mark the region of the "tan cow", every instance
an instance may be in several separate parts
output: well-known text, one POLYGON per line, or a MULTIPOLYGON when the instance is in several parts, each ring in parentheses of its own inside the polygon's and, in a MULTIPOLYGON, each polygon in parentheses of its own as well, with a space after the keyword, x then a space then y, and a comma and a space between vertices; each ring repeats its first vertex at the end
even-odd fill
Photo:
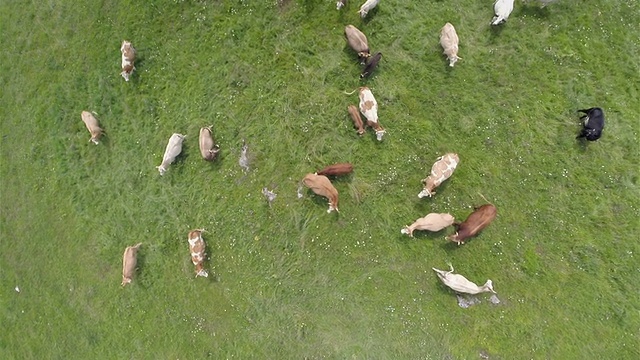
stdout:
POLYGON ((431 172, 428 177, 422 180, 424 188, 418 195, 419 199, 427 196, 431 197, 435 193, 434 189, 451 176, 459 163, 459 156, 455 153, 448 153, 438 158, 431 168, 431 172))
POLYGON ((365 131, 364 129, 364 125, 357 108, 353 105, 349 105, 348 107, 348 111, 351 117, 355 127, 358 135, 363 135, 365 131))
POLYGON ((121 74, 125 81, 129 81, 130 76, 135 69, 134 63, 136 56, 136 50, 129 41, 123 40, 121 47, 122 59, 121 66, 122 70, 121 74))
POLYGON ((208 161, 213 161, 217 156, 219 152, 219 146, 215 142, 212 133, 211 126, 207 127, 200 128, 199 139, 199 147, 203 158, 208 161))
POLYGON ((201 235, 204 229, 197 229, 189 232, 188 236, 188 240, 192 262, 195 266, 195 270, 196 276, 208 277, 208 273, 206 269, 204 269, 204 262, 206 254, 205 249, 206 245, 201 235))
POLYGON ((452 24, 447 22, 442 28, 440 34, 440 43, 444 50, 443 52, 447 57, 449 61, 449 66, 453 67, 456 62, 461 59, 458 55, 458 46, 459 40, 455 29, 452 24))
POLYGON ((103 135, 103 130, 99 126, 98 120, 91 113, 87 111, 82 111, 81 117, 91 135, 90 141, 95 144, 99 144, 99 138, 103 135))
POLYGON ((495 218, 497 214, 497 208, 492 204, 486 204, 475 208, 473 213, 470 214, 464 222, 457 224, 453 224, 456 228, 456 233, 447 237, 445 239, 455 242, 459 245, 464 243, 466 239, 476 236, 479 232, 488 226, 495 218))
POLYGON ((353 171, 353 165, 349 163, 340 163, 336 164, 327 166, 321 170, 316 172, 317 175, 332 176, 337 176, 349 174, 353 171))
POLYGON ((407 234, 411 237, 413 237, 413 231, 418 230, 423 230, 435 232, 439 231, 453 224, 454 220, 453 216, 447 213, 430 213, 424 217, 417 219, 413 224, 404 227, 401 231, 402 234, 407 234))
POLYGON ((309 173, 303 178, 302 182, 305 186, 309 188, 316 194, 325 197, 329 200, 329 207, 327 211, 329 213, 333 211, 339 212, 338 205, 338 192, 326 176, 309 173))
POLYGON ((185 135, 174 133, 170 138, 166 147, 165 151, 161 165, 156 167, 159 171, 160 175, 164 175, 168 167, 182 151, 182 144, 184 140, 185 135))
POLYGON ((131 246, 126 247, 123 256, 122 287, 132 282, 133 275, 134 275, 137 263, 137 252, 142 243, 138 243, 137 245, 131 246))
POLYGON ((359 58, 361 64, 364 65, 368 57, 370 57, 370 52, 367 39, 364 33, 363 33, 353 25, 347 25, 344 32, 347 39, 348 44, 357 54, 359 58))
POLYGON ((364 115, 367 120, 367 125, 371 126, 375 131, 377 140, 381 141, 386 131, 378 122, 377 107, 378 109, 377 103, 371 91, 368 87, 360 87, 359 90, 359 108, 360 112, 364 115))

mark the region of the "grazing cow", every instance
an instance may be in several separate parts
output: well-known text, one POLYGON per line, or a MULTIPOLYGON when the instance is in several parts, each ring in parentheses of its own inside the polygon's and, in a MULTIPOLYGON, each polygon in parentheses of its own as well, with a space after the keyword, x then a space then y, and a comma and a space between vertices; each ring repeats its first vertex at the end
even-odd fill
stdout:
POLYGON ((434 268, 432 268, 437 274, 438 277, 444 284, 458 293, 474 294, 478 294, 483 292, 487 292, 496 293, 493 288, 491 279, 487 280, 485 284, 481 286, 479 286, 465 278, 465 277, 459 274, 453 274, 454 270, 451 264, 449 264, 450 268, 450 271, 445 271, 434 268))
POLYGON ((411 237, 413 237, 413 231, 418 230, 425 230, 435 232, 439 231, 453 224, 454 220, 453 216, 447 213, 430 213, 424 217, 417 219, 413 224, 404 227, 401 231, 402 234, 407 234, 411 237))
POLYGON ((159 171, 160 175, 164 175, 168 167, 182 151, 182 144, 184 140, 185 136, 174 132, 170 138, 166 147, 161 165, 156 167, 159 171))
POLYGON ((91 113, 87 111, 81 111, 81 117, 91 135, 90 141, 95 144, 99 144, 99 138, 103 135, 103 130, 99 126, 98 120, 91 113))
POLYGON ((338 193, 336 189, 329 180, 326 176, 309 173, 303 178, 302 183, 309 188, 316 194, 325 197, 329 200, 329 207, 327 211, 329 213, 333 211, 339 212, 338 205, 338 193))
POLYGON ((248 154, 248 145, 247 145, 245 140, 243 138, 243 144, 241 150, 241 154, 239 160, 239 164, 243 170, 243 172, 249 171, 250 168, 249 165, 250 162, 248 154))
POLYGON ((215 142, 212 133, 211 126, 207 127, 200 128, 199 139, 199 145, 202 157, 208 161, 213 161, 216 157, 220 151, 219 147, 215 142))
POLYGON ((122 286, 124 286, 132 282, 133 275, 134 275, 137 263, 137 252, 142 243, 138 243, 137 245, 131 246, 126 247, 123 255, 123 259, 122 286))
POLYGON ((129 41, 124 40, 121 46, 122 60, 121 66, 122 70, 121 74, 123 78, 127 81, 129 81, 130 76, 135 69, 134 63, 136 56, 136 50, 129 41))
POLYGON ((479 232, 485 228, 495 219, 497 212, 497 208, 492 204, 486 204, 479 207, 476 207, 472 213, 467 218, 463 223, 453 223, 456 228, 456 233, 445 238, 445 239, 455 242, 459 245, 464 243, 466 239, 476 236, 479 232))
POLYGON ((332 176, 337 176, 349 174, 353 171, 353 166, 349 163, 340 163, 332 165, 326 167, 321 170, 316 172, 317 175, 332 176))
POLYGON ((365 18, 369 11, 376 7, 380 0, 367 0, 360 8, 358 12, 360 14, 361 18, 365 18))
POLYGON ((205 251, 206 245, 201 235, 204 229, 197 229, 189 232, 188 236, 188 240, 192 262, 195 266, 196 277, 200 276, 204 277, 208 277, 208 273, 206 269, 204 269, 205 251))
POLYGON ((447 57, 449 61, 449 66, 453 67, 456 62, 461 59, 458 55, 458 46, 459 40, 455 29, 452 24, 447 22, 442 28, 440 34, 440 43, 444 50, 443 52, 447 57))
POLYGON ((337 10, 339 10, 346 5, 347 1, 348 0, 339 0, 336 2, 336 6, 337 10))
POLYGON ((598 107, 593 107, 595 108, 583 109, 577 111, 587 114, 580 117, 581 120, 584 119, 583 127, 580 134, 575 138, 580 138, 584 137, 589 141, 593 141, 598 140, 601 136, 605 123, 605 117, 602 109, 598 107))
POLYGON ((432 197, 435 193, 434 189, 451 176, 459 163, 459 156, 455 153, 447 153, 437 159, 435 163, 432 166, 431 171, 427 178, 423 179, 424 188, 418 195, 419 199, 427 196, 432 197))
POLYGON ((271 207, 273 202, 277 196, 277 195, 274 191, 270 190, 269 191, 267 187, 265 187, 262 189, 262 193, 268 201, 269 207, 271 207))
POLYGON ((370 52, 367 39, 365 35, 358 29, 352 25, 347 25, 345 28, 345 34, 347 41, 348 45, 356 52, 359 58, 360 63, 363 65, 365 64, 367 58, 370 57, 370 52))
POLYGON ((491 25, 499 25, 505 23, 513 9, 514 5, 514 0, 497 0, 494 4, 494 11, 495 15, 491 21, 491 25))
POLYGON ((359 87, 359 97, 360 101, 359 106, 360 112, 364 115, 367 120, 367 125, 368 125, 375 129, 377 140, 381 141, 386 131, 378 122, 377 107, 377 102, 374 97, 371 91, 368 87, 359 87))
POLYGON ((357 108, 353 105, 349 105, 348 107, 348 111, 351 117, 355 127, 358 135, 363 135, 365 131, 364 129, 364 125, 357 108))
POLYGON ((377 66, 379 62, 382 57, 382 52, 378 52, 370 58, 362 72, 360 76, 361 80, 362 79, 369 76, 377 66))

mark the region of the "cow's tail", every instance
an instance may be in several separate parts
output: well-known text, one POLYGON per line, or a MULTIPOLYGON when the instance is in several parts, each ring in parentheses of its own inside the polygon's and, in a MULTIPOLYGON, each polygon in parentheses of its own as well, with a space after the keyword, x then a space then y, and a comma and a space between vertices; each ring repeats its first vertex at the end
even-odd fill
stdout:
POLYGON ((347 93, 349 92, 343 91, 343 93, 347 95, 351 95, 355 93, 358 89, 357 87, 356 89, 355 89, 351 92, 347 93))
POLYGON ((488 201, 484 195, 480 193, 477 194, 480 195, 487 203, 491 203, 492 202, 488 201))

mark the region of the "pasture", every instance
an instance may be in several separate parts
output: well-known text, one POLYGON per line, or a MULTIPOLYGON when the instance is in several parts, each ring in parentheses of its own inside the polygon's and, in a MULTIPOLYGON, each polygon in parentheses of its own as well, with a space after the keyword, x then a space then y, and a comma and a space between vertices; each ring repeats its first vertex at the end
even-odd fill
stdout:
POLYGON ((0 1, 0 285, 0 359, 479 359, 640 359, 640 244, 640 153, 640 3, 636 0, 559 1, 545 7, 517 0, 507 24, 491 28, 492 0, 424 1, 383 0, 364 20, 356 14, 362 0, 337 11, 333 0, 135 1, 0 1), (432 233, 416 231, 414 239, 400 233, 402 227, 431 212, 449 212, 461 221, 484 201, 481 195, 497 206, 498 216, 479 236, 459 246, 444 239, 453 229, 432 233), (327 214, 327 201, 304 188, 298 199, 297 186, 305 174, 340 161, 354 164, 354 173, 333 182, 340 195, 340 213, 327 214), (482 302, 466 309, 459 307, 454 293, 439 281, 431 268, 447 269, 447 263, 479 285, 491 279, 501 303, 491 304, 488 293, 476 296, 482 302), (357 94, 345 94, 366 84, 377 98, 380 122, 388 132, 380 143, 370 129, 360 138, 353 128, 346 106, 359 103, 357 94), (342 31, 350 23, 366 33, 372 51, 384 54, 371 78, 362 81, 356 54, 347 47, 342 31), (448 151, 460 154, 458 169, 430 198, 417 198, 434 160, 448 151), (588 143, 574 139, 581 129, 577 109, 601 106, 608 119, 601 140, 588 143), (195 278, 187 241, 189 230, 206 228, 208 278, 195 278), (460 39, 459 61, 450 69, 437 39, 444 23, 453 23, 460 39), (214 163, 204 162, 198 149, 198 130, 210 124, 222 151, 214 163), (175 132, 187 135, 182 153, 163 177, 157 172, 169 137, 175 132), (134 283, 120 287, 124 248, 142 241, 134 283), (128 83, 120 76, 120 43, 126 38, 138 51, 136 69, 128 83), (82 110, 93 111, 107 135, 95 146, 79 116, 82 110), (250 171, 243 171, 238 162, 243 140, 249 145, 250 171), (278 195, 270 208, 260 190, 271 188, 278 195))

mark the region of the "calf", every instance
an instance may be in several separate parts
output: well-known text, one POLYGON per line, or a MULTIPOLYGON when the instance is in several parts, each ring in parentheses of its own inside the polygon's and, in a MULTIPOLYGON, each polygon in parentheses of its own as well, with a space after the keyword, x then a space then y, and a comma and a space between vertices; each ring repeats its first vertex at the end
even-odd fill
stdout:
POLYGON ((329 200, 329 207, 327 211, 329 213, 333 211, 339 212, 338 207, 338 192, 326 176, 309 173, 303 178, 302 183, 309 188, 316 194, 325 197, 329 200))
POLYGON ((505 22, 508 18, 513 9, 514 4, 514 0, 497 0, 494 4, 494 11, 495 15, 491 21, 491 25, 499 25, 505 22))
POLYGON ((125 81, 129 81, 130 76, 135 69, 134 63, 136 56, 136 50, 129 41, 124 40, 121 46, 122 60, 121 66, 122 70, 121 74, 125 81))
POLYGON ((451 176, 459 163, 459 156, 455 153, 448 153, 436 159, 438 160, 432 165, 431 172, 428 177, 422 180, 424 188, 418 195, 419 199, 427 196, 431 197, 435 193, 434 189, 451 176))
POLYGON ((367 39, 365 35, 358 29, 352 25, 347 25, 345 28, 345 34, 347 41, 348 45, 356 52, 359 58, 361 64, 364 65, 368 57, 370 57, 370 52, 367 39))
POLYGON ((132 282, 133 275, 134 275, 137 263, 137 252, 142 243, 138 243, 137 245, 131 246, 126 247, 123 256, 122 287, 132 282))
POLYGON ((339 0, 336 2, 336 6, 337 10, 339 10, 346 5, 347 1, 348 0, 339 0))
POLYGON ((449 66, 453 67, 456 62, 462 58, 457 56, 458 50, 458 46, 459 40, 455 29, 453 25, 447 22, 442 28, 440 34, 440 43, 444 50, 443 52, 447 57, 449 61, 449 66))
POLYGON ((217 156, 219 152, 219 146, 215 142, 212 133, 211 126, 207 127, 200 128, 199 139, 199 147, 203 158, 208 161, 213 161, 217 156))
POLYGON ((598 107, 593 108, 578 110, 578 111, 587 114, 580 117, 581 120, 584 119, 583 127, 580 134, 575 138, 585 138, 589 141, 593 141, 598 140, 601 136, 605 123, 605 117, 602 109, 598 107))
POLYGON ((424 217, 417 219, 413 224, 404 227, 401 231, 402 234, 407 234, 411 237, 413 237, 413 230, 425 230, 435 232, 439 231, 453 224, 454 220, 453 216, 447 213, 430 213, 424 217))
POLYGON ((348 111, 351 117, 355 127, 358 135, 363 135, 365 131, 364 129, 364 125, 357 108, 353 105, 349 105, 348 107, 348 111))
POLYGON ((379 2, 379 0, 367 0, 360 8, 358 12, 360 14, 361 18, 365 18, 369 11, 376 7, 379 2))
POLYGON ((332 176, 346 175, 352 172, 353 168, 352 164, 348 163, 340 163, 332 165, 326 167, 321 170, 316 172, 317 175, 332 176))
POLYGON ((98 120, 91 113, 87 111, 82 111, 81 117, 91 135, 90 141, 95 144, 99 144, 99 138, 103 135, 103 130, 99 126, 98 120))
POLYGON ((370 58, 362 72, 360 76, 361 80, 362 79, 369 76, 377 66, 382 56, 381 52, 377 52, 375 55, 370 58))
POLYGON ((195 266, 195 270, 196 276, 208 277, 208 273, 206 269, 204 269, 205 251, 206 245, 201 235, 204 229, 197 229, 189 232, 188 236, 188 240, 192 262, 195 266))
POLYGON ((166 147, 161 165, 156 167, 159 171, 160 175, 164 175, 168 167, 182 151, 182 144, 184 140, 185 135, 174 133, 170 138, 166 147))
POLYGON ((486 204, 479 207, 476 207, 472 213, 467 218, 463 223, 453 223, 456 228, 456 233, 445 238, 445 239, 455 242, 459 245, 464 243, 466 239, 476 236, 479 232, 485 228, 495 219, 497 212, 496 207, 492 204, 486 204))
POLYGON ((360 112, 364 115, 367 120, 367 125, 368 125, 375 129, 377 140, 381 141, 386 131, 378 122, 377 107, 377 102, 374 97, 372 93, 368 87, 359 87, 359 97, 360 101, 359 106, 360 112))

